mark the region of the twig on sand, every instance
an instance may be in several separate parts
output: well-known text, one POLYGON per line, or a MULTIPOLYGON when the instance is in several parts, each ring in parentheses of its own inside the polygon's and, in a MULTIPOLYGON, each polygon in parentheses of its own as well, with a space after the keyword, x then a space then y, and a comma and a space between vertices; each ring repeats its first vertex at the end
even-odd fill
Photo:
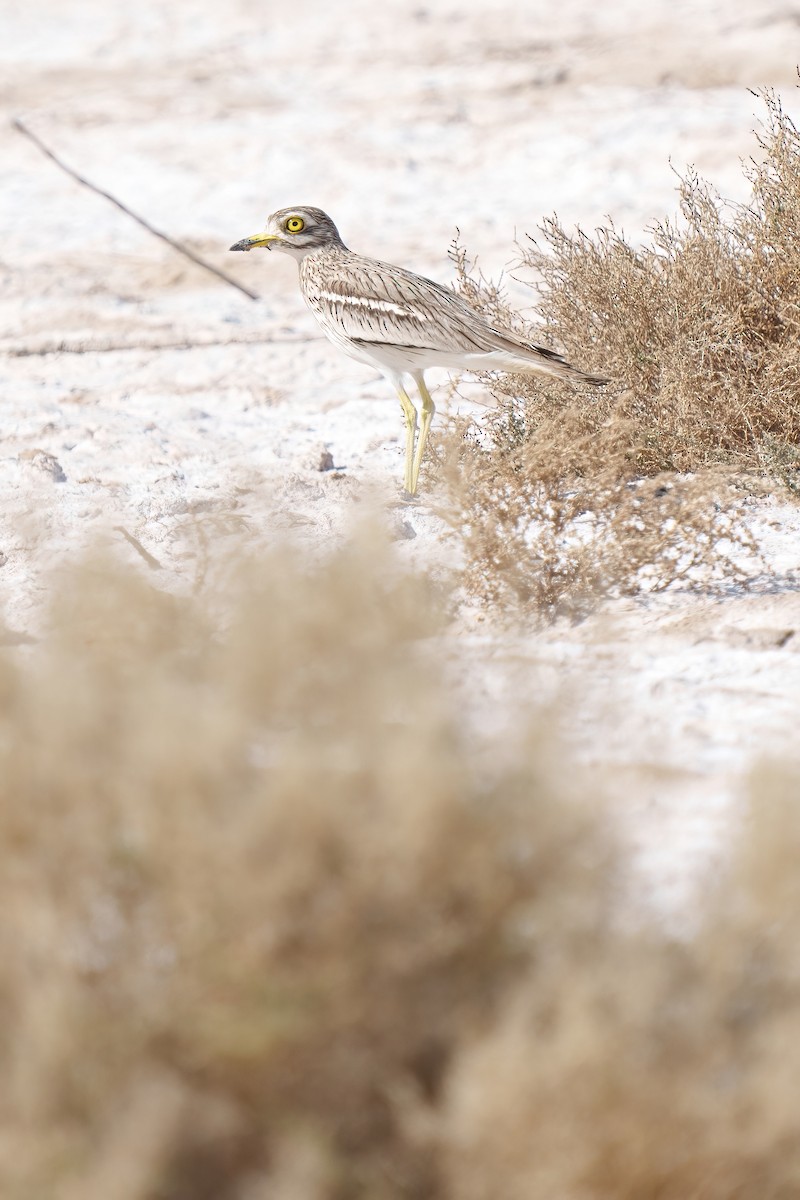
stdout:
POLYGON ((56 354, 95 354, 142 350, 176 350, 180 351, 241 345, 293 344, 304 345, 311 342, 324 340, 322 335, 294 336, 282 336, 217 339, 210 339, 199 341, 176 340, 162 341, 132 341, 97 343, 90 342, 73 344, 63 341, 34 345, 0 345, 0 354, 12 358, 41 357, 56 354))
POLYGON ((162 564, 153 555, 148 552, 139 540, 122 526, 114 526, 114 530, 121 533, 125 539, 139 554, 150 568, 154 570, 158 570, 162 569, 162 564))
POLYGON ((34 144, 45 155, 67 174, 79 183, 106 199, 155 237, 165 242, 177 252, 201 268, 211 273, 253 300, 259 300, 258 295, 247 288, 225 272, 200 257, 183 245, 154 227, 143 218, 134 212, 112 194, 96 185, 64 163, 52 150, 17 117, 11 119, 11 125, 34 144))

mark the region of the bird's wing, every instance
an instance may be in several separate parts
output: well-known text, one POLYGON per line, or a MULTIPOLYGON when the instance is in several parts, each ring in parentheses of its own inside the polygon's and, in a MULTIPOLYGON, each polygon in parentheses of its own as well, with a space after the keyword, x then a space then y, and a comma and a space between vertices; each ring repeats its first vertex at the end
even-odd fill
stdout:
POLYGON ((495 331, 457 295, 443 286, 396 266, 356 255, 348 255, 346 272, 336 271, 327 272, 314 280, 315 286, 308 296, 312 308, 335 323, 346 337, 367 344, 371 341, 411 348, 476 353, 497 349, 495 331))
POLYGON ((349 253, 344 272, 338 263, 317 275, 305 294, 309 303, 323 321, 357 344, 366 348, 373 344, 417 351, 431 351, 450 356, 469 356, 487 354, 503 357, 503 369, 513 370, 515 365, 593 383, 606 382, 600 377, 587 375, 572 366, 557 352, 526 340, 510 330, 490 325, 460 297, 444 286, 397 266, 349 253))

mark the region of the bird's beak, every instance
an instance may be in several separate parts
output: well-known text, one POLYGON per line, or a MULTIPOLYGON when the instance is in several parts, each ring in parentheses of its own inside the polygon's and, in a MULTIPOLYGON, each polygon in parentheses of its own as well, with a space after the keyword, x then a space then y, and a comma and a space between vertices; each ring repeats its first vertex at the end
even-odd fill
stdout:
POLYGON ((278 234, 262 233, 242 239, 230 247, 230 251, 248 251, 253 248, 266 246, 268 249, 271 243, 280 239, 278 234))

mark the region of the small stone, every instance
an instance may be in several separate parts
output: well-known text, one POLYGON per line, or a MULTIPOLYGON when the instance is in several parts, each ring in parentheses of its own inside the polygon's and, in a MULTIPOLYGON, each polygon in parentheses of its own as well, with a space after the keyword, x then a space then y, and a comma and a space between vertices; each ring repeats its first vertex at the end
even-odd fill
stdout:
POLYGON ((392 534, 393 540, 412 540, 416 538, 417 534, 410 522, 401 519, 395 526, 392 534))
POLYGON ((58 460, 51 453, 40 450, 24 451, 19 457, 30 460, 31 464, 50 476, 57 483, 66 482, 67 478, 58 460))
POLYGON ((325 449, 321 453, 318 466, 318 471, 325 472, 333 470, 335 466, 333 454, 329 450, 325 449))

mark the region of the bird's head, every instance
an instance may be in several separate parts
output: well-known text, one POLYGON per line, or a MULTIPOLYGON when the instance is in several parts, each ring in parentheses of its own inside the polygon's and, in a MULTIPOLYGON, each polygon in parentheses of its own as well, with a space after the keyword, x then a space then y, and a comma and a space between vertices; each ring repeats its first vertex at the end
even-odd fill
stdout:
POLYGON ((331 218, 321 210, 313 207, 300 206, 278 210, 268 218, 264 232, 242 239, 229 248, 233 251, 246 251, 260 247, 280 250, 300 259, 309 253, 326 246, 343 246, 339 233, 331 218))

